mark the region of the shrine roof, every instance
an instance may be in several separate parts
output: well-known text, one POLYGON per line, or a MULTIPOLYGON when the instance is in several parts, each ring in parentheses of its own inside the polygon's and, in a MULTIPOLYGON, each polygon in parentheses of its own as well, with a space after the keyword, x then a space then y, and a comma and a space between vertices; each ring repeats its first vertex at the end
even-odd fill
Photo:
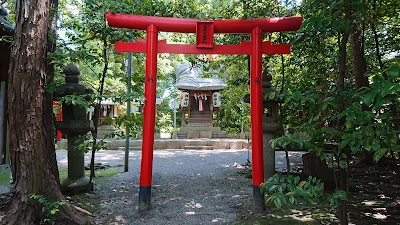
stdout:
POLYGON ((219 90, 226 89, 227 85, 224 80, 218 77, 219 71, 215 70, 210 70, 206 73, 203 71, 202 66, 193 66, 189 63, 185 63, 176 65, 176 85, 175 83, 176 88, 184 90, 219 90), (207 78, 201 77, 207 75, 207 78))

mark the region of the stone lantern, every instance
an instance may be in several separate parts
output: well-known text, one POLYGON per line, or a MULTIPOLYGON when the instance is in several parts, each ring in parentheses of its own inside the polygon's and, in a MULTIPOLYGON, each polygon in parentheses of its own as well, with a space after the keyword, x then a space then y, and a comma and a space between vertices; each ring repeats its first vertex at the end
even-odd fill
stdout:
MULTIPOLYGON (((93 121, 87 119, 86 110, 85 108, 78 105, 68 104, 64 102, 62 104, 62 121, 56 122, 56 128, 63 133, 67 134, 68 148, 68 178, 61 182, 61 190, 76 194, 85 192, 93 189, 93 185, 88 177, 85 176, 84 169, 84 151, 78 148, 78 147, 84 140, 78 137, 87 133, 94 128, 93 121)), ((55 93, 58 101, 62 97, 69 95, 82 95, 87 100, 91 99, 90 98, 89 94, 93 92, 92 90, 86 88, 82 85, 78 83, 80 71, 75 64, 69 64, 64 70, 66 84, 62 85, 55 93)))
POLYGON ((264 112, 263 119, 263 145, 264 167, 264 180, 266 181, 275 174, 275 150, 271 146, 270 141, 275 137, 277 133, 283 129, 281 122, 279 119, 279 108, 278 101, 269 99, 265 97, 269 93, 274 91, 271 84, 272 76, 268 74, 267 70, 265 69, 262 75, 262 93, 264 97, 262 103, 264 112))

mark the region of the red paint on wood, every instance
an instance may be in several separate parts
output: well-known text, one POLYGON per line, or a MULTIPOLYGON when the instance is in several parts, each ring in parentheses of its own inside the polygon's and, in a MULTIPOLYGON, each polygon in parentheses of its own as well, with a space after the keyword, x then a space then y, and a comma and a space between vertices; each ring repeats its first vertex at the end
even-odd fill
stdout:
POLYGON ((214 22, 210 21, 199 21, 197 22, 196 31, 196 43, 198 48, 213 48, 214 44, 213 42, 214 34, 214 22))
POLYGON ((145 87, 144 117, 143 124, 142 154, 140 176, 140 186, 151 186, 152 180, 152 165, 153 161, 154 139, 155 116, 156 98, 157 67, 157 55, 158 33, 157 27, 150 25, 147 29, 147 39, 146 64, 145 87))
POLYGON ((264 180, 263 157, 263 146, 262 111, 262 81, 261 77, 262 71, 262 54, 261 50, 262 40, 262 32, 260 28, 257 27, 252 30, 251 36, 251 41, 252 45, 251 48, 252 52, 250 60, 250 87, 251 91, 250 93, 251 115, 251 125, 252 147, 252 182, 254 186, 259 186, 264 180))
MULTIPOLYGON (((62 121, 62 111, 61 106, 57 101, 53 101, 53 106, 57 107, 57 121, 62 121)), ((58 130, 57 129, 56 136, 56 140, 61 140, 62 138, 62 133, 58 130)))
MULTIPOLYGON (((159 41, 158 46, 158 53, 185 54, 247 54, 251 54, 251 43, 246 41, 242 41, 242 43, 238 45, 234 45, 230 44, 226 45, 214 45, 213 49, 203 48, 197 48, 197 46, 193 44, 168 44, 164 41, 159 41)), ((127 52, 146 53, 146 43, 138 40, 138 42, 116 42, 116 52, 127 52)), ((263 42, 261 50, 262 54, 290 54, 290 44, 273 44, 269 41, 265 41, 267 42, 263 42)))
MULTIPOLYGON (((194 19, 175 18, 148 16, 106 13, 106 19, 110 27, 114 27, 131 29, 144 30, 151 24, 155 25, 159 31, 186 33, 196 33, 196 28, 198 20, 194 19)), ((303 17, 281 17, 277 18, 261 18, 241 20, 211 20, 214 24, 214 33, 251 33, 255 27, 259 27, 262 32, 277 32, 298 30, 302 23, 303 17)))

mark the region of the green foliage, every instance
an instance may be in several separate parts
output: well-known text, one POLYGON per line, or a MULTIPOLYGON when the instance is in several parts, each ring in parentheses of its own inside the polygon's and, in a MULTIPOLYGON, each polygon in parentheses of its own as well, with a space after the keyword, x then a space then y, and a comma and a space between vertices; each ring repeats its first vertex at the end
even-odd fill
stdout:
POLYGON ((139 113, 138 113, 135 115, 132 113, 128 115, 127 114, 123 114, 114 119, 114 122, 117 127, 122 130, 124 130, 127 128, 129 128, 130 136, 135 138, 140 131, 141 133, 143 121, 143 115, 139 113))
POLYGON ((86 95, 77 95, 73 94, 75 95, 66 95, 60 98, 59 100, 59 104, 66 103, 64 104, 79 106, 77 107, 88 109, 89 107, 88 96, 86 95))
POLYGON ((264 183, 260 186, 261 190, 266 196, 266 204, 274 206, 278 208, 287 205, 294 205, 304 203, 312 205, 323 201, 330 203, 333 206, 337 207, 338 203, 338 200, 342 200, 346 199, 346 194, 342 191, 337 191, 332 194, 328 194, 324 193, 324 185, 321 180, 314 177, 309 176, 307 180, 303 180, 303 182, 299 176, 286 175, 282 175, 276 174, 268 179, 266 183, 264 183))
POLYGON ((31 194, 30 198, 37 201, 41 206, 42 207, 41 212, 41 219, 40 224, 51 224, 53 225, 57 223, 56 215, 59 211, 60 206, 61 206, 66 203, 64 202, 66 201, 51 201, 44 196, 43 195, 31 194))
POLYGON ((87 133, 89 134, 84 135, 80 135, 75 142, 75 146, 74 151, 81 151, 85 153, 87 153, 93 148, 97 149, 95 150, 107 149, 107 147, 106 142, 102 139, 98 140, 94 146, 94 140, 92 139, 91 134, 87 133))
POLYGON ((385 79, 381 76, 377 74, 370 74, 372 81, 370 86, 362 89, 354 93, 353 100, 348 104, 352 104, 344 110, 338 117, 346 119, 346 128, 343 132, 342 136, 342 140, 339 145, 339 150, 345 149, 346 147, 350 148, 353 153, 357 153, 362 149, 372 152, 374 160, 379 161, 385 154, 392 152, 399 152, 400 148, 397 144, 399 133, 395 126, 396 120, 392 115, 398 110, 396 106, 400 98, 400 84, 398 83, 399 73, 399 66, 394 66, 390 68, 392 79, 385 79), (363 110, 366 105, 370 110, 363 110))
POLYGON ((87 142, 88 138, 89 140, 89 135, 80 135, 76 140, 74 144, 75 144, 75 149, 74 147, 73 151, 80 151, 86 153, 90 151, 90 148, 87 142))

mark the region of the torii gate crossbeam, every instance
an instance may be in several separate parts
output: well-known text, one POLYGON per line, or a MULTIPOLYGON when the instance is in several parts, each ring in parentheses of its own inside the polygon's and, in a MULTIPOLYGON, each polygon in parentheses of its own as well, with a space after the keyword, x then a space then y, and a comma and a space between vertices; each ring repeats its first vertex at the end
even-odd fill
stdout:
POLYGON ((146 53, 145 96, 142 153, 140 177, 139 204, 139 210, 146 210, 150 209, 154 139, 157 71, 157 53, 191 54, 245 54, 250 55, 250 96, 252 136, 252 180, 254 205, 258 208, 264 208, 264 198, 258 186, 264 181, 263 157, 262 108, 262 54, 290 54, 290 44, 273 45, 269 41, 263 42, 262 37, 263 32, 271 32, 294 31, 299 29, 302 23, 302 17, 269 18, 262 19, 201 21, 193 19, 171 18, 107 13, 106 18, 110 27, 114 27, 131 29, 146 30, 147 34, 146 40, 139 40, 135 42, 116 42, 116 48, 117 52, 137 52, 146 53), (197 44, 168 44, 163 40, 158 40, 158 31, 188 33, 196 33, 197 44), (214 45, 213 40, 214 33, 227 33, 231 34, 246 33, 251 35, 250 42, 243 41, 238 45, 214 45))

